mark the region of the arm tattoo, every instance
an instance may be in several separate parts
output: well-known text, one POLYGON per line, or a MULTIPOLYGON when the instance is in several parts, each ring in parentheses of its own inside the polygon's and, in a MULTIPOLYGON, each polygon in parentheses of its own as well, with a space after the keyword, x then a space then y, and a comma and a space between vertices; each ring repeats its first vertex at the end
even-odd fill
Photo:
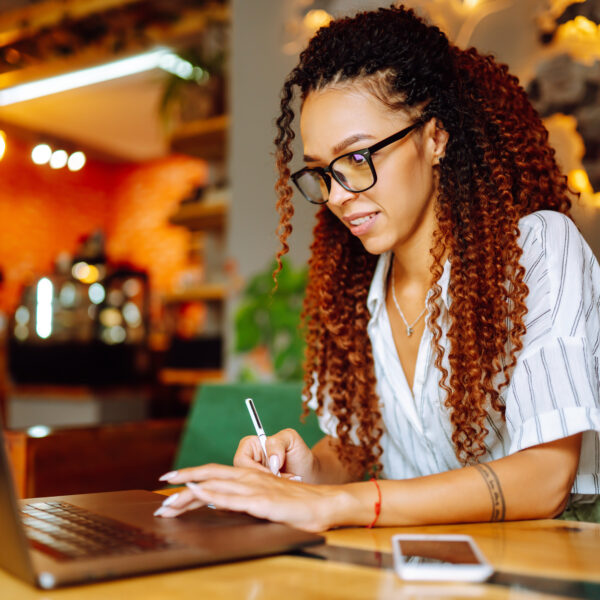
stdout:
POLYGON ((504 496, 502 490, 498 477, 492 468, 486 464, 476 464, 475 467, 479 472, 487 484, 492 503, 492 507, 491 522, 504 521, 506 509, 504 496))

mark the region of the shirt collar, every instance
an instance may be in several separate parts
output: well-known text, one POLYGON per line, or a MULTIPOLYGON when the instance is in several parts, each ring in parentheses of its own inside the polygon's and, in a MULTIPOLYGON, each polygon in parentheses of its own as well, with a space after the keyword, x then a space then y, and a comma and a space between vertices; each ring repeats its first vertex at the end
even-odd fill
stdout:
MULTIPOLYGON (((392 252, 390 251, 384 253, 379 257, 372 280, 367 300, 367 308, 374 319, 379 313, 385 303, 387 275, 391 264, 392 252)), ((450 260, 445 260, 442 274, 438 282, 441 288, 441 295, 440 297, 448 310, 450 304, 449 292, 450 274, 450 260)))

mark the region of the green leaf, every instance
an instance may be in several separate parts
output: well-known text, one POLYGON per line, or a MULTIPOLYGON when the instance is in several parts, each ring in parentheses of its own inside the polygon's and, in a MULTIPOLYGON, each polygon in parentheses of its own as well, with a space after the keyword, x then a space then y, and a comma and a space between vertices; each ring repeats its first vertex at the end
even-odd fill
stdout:
POLYGON ((235 317, 235 335, 234 350, 237 352, 245 352, 254 348, 263 342, 263 329, 257 323, 255 319, 255 308, 251 303, 239 309, 235 317))
POLYGON ((299 331, 300 317, 308 276, 306 265, 295 269, 285 257, 282 261, 283 269, 278 275, 278 288, 275 292, 272 274, 277 263, 272 262, 267 269, 253 276, 249 281, 242 295, 243 300, 235 315, 236 342, 235 347, 236 352, 246 352, 260 345, 266 346, 269 350, 277 378, 281 380, 301 379, 305 344, 299 331))

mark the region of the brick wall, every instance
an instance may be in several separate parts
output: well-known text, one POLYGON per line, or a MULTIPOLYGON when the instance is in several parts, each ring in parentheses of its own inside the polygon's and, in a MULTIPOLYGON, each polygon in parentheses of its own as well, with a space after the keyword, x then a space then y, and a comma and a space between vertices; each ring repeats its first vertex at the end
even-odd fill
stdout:
POLYGON ((0 310, 11 312, 16 306, 23 285, 51 271, 58 255, 62 252, 74 253, 81 238, 97 229, 104 229, 107 240, 106 248, 109 261, 124 262, 148 270, 153 292, 160 292, 172 289, 178 273, 188 265, 188 231, 168 224, 168 217, 191 188, 206 181, 207 170, 205 162, 190 157, 176 155, 141 164, 114 164, 90 159, 81 171, 72 173, 66 169, 53 170, 46 166, 35 166, 30 159, 30 145, 9 137, 6 154, 0 164, 0 264, 5 280, 0 292, 0 310))

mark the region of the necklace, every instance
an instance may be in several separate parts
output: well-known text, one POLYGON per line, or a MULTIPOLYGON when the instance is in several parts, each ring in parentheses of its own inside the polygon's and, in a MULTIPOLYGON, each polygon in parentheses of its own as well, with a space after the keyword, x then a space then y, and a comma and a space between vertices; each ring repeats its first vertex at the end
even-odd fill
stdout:
POLYGON ((406 333, 409 338, 413 334, 415 325, 418 323, 421 318, 427 311, 427 305, 423 310, 418 316, 413 323, 409 325, 399 304, 396 297, 395 290, 395 279, 394 275, 395 271, 395 265, 393 262, 392 267, 391 281, 392 287, 392 295, 394 303, 401 318, 403 322, 406 327, 406 333))

